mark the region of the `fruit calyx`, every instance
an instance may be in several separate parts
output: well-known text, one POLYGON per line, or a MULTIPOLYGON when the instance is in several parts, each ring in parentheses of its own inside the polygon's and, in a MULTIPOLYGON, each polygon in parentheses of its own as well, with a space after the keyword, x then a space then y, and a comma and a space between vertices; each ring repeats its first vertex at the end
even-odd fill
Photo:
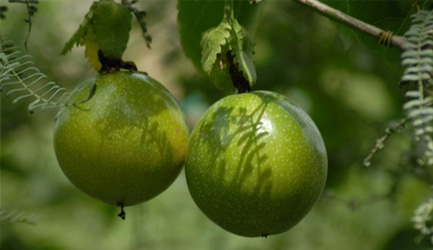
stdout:
POLYGON ((112 73, 121 70, 121 69, 125 69, 132 72, 137 72, 138 70, 134 62, 130 61, 124 61, 121 59, 110 59, 105 56, 104 55, 101 50, 98 50, 98 58, 102 66, 100 70, 99 69, 99 73, 112 73))

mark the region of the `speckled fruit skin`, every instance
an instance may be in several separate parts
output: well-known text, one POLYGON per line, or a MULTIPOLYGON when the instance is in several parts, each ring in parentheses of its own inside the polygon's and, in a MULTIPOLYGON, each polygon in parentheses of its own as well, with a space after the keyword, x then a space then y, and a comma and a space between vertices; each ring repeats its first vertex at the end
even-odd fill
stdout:
POLYGON ((235 234, 250 237, 264 236, 281 233, 296 225, 311 209, 322 193, 327 177, 327 154, 321 134, 309 116, 298 106, 287 98, 279 94, 265 91, 259 91, 225 97, 210 107, 192 131, 186 159, 185 168, 187 182, 192 198, 198 206, 210 219, 223 228, 235 234))
POLYGON ((141 73, 117 72, 116 73, 102 74, 83 83, 73 94, 65 107, 57 114, 54 138, 54 146, 58 162, 67 178, 77 187, 93 197, 109 204, 129 206, 151 199, 169 187, 179 174, 183 165, 188 141, 188 129, 179 106, 172 95, 160 83, 148 76, 141 73))

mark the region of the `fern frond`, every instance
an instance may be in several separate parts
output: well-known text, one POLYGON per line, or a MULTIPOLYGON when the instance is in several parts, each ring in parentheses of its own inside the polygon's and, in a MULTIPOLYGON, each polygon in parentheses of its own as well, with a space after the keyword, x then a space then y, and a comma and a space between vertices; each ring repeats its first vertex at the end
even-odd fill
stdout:
POLYGON ((47 76, 41 72, 34 64, 30 55, 24 54, 9 40, 0 40, 0 92, 5 88, 10 88, 6 94, 6 96, 15 95, 19 95, 14 99, 13 103, 29 98, 34 98, 34 101, 31 102, 28 107, 29 112, 33 113, 35 109, 43 109, 64 106, 70 94, 65 88, 58 86, 55 82, 47 81, 47 76))
POLYGON ((28 224, 33 225, 35 225, 40 216, 28 215, 27 215, 22 212, 15 211, 9 212, 4 210, 0 210, 0 222, 15 222, 28 224))
POLYGON ((410 29, 406 33, 406 42, 402 56, 402 65, 406 67, 401 80, 402 83, 412 86, 412 89, 406 92, 407 101, 403 106, 412 127, 415 139, 423 144, 423 152, 419 160, 421 164, 433 165, 433 97, 433 39, 433 11, 420 10, 417 14, 412 15, 413 23, 410 29))
POLYGON ((420 232, 420 236, 419 241, 423 238, 425 237, 429 237, 432 244, 433 244, 433 228, 432 224, 433 220, 432 216, 433 208, 433 198, 431 198, 427 200, 416 209, 414 214, 412 218, 412 221, 414 225, 414 228, 420 232))

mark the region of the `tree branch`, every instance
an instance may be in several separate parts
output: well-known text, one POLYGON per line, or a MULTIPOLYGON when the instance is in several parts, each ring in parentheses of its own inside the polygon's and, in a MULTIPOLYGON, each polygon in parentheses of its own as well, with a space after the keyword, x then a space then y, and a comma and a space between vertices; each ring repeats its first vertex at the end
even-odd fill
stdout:
MULTIPOLYGON (((385 34, 389 34, 389 32, 383 30, 346 14, 327 5, 316 0, 295 0, 299 3, 306 6, 323 15, 333 20, 337 21, 350 27, 378 38, 381 39, 385 34)), ((397 48, 404 49, 404 44, 406 43, 406 39, 401 36, 394 35, 390 39, 390 45, 397 48)))

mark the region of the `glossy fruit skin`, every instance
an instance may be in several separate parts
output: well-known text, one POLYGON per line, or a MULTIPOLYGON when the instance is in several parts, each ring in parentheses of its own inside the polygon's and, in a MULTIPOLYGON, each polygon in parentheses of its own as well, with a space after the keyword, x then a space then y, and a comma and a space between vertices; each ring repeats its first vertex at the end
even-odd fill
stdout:
POLYGON ((129 206, 151 199, 169 187, 179 174, 183 166, 189 134, 183 114, 174 98, 165 87, 150 77, 142 73, 117 72, 106 74, 101 74, 97 78, 86 81, 73 94, 65 107, 60 110, 56 118, 54 138, 54 147, 58 162, 67 178, 77 187, 91 196, 109 204, 129 206))
POLYGON ((327 176, 327 153, 321 134, 309 116, 298 106, 283 95, 266 91, 257 91, 225 97, 210 107, 195 127, 191 135, 185 165, 185 171, 188 185, 192 198, 201 210, 214 222, 228 231, 242 236, 255 237, 281 233, 296 225, 310 210, 319 198, 324 188, 327 176))

